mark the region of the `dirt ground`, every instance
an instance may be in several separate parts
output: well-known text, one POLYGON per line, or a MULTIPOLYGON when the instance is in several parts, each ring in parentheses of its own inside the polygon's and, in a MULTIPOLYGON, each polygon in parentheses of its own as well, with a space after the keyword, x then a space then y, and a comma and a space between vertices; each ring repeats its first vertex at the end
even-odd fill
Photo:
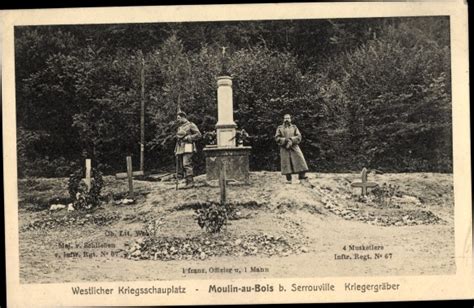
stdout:
POLYGON ((358 200, 359 189, 351 188, 350 182, 360 181, 360 174, 309 174, 310 180, 314 187, 306 187, 299 184, 287 185, 280 174, 272 172, 251 173, 251 186, 228 185, 228 199, 239 213, 240 219, 231 220, 221 234, 212 235, 200 229, 194 218, 193 203, 219 201, 219 188, 205 183, 203 175, 196 179, 196 188, 176 192, 173 182, 133 181, 139 196, 135 204, 117 205, 112 196, 126 192, 126 181, 107 177, 103 194, 107 197, 100 209, 88 214, 63 210, 52 212, 36 204, 55 198, 67 198, 67 179, 28 179, 19 181, 20 279, 22 283, 45 283, 95 281, 130 281, 139 280, 264 278, 384 275, 431 275, 455 273, 454 245, 453 194, 452 175, 427 173, 393 174, 369 174, 369 180, 379 183, 396 184, 400 187, 391 207, 380 207, 358 200), (257 251, 253 254, 214 256, 167 261, 150 259, 134 260, 127 258, 127 248, 146 237, 161 238, 212 238, 226 239, 223 245, 238 246, 241 238, 254 235, 281 238, 298 248, 287 252, 264 255, 257 251), (156 225, 155 234, 148 233, 150 224, 156 225))

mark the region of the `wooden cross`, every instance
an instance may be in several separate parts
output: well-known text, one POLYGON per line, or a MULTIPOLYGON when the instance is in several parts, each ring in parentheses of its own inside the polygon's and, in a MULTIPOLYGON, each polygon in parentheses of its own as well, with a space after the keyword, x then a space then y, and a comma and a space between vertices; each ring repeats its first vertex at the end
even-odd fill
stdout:
POLYGON ((377 186, 379 184, 377 184, 373 182, 368 182, 367 179, 367 169, 365 168, 363 168, 361 175, 361 182, 351 183, 352 188, 353 187, 357 187, 361 188, 361 194, 364 196, 368 195, 367 194, 367 188, 372 188, 377 186))
MULTIPOLYGON (((131 169, 132 164, 131 163, 132 159, 131 156, 127 156, 126 158, 127 164, 127 170, 126 172, 116 173, 115 177, 117 178, 115 179, 127 179, 130 177, 129 172, 129 168, 131 171, 132 167, 131 169)), ((132 177, 139 176, 144 176, 144 171, 142 170, 138 171, 132 171, 131 174, 132 177)))
POLYGON ((219 167, 219 177, 220 197, 220 201, 221 205, 225 205, 227 201, 226 192, 226 165, 224 161, 220 160, 219 167))
POLYGON ((134 196, 133 187, 133 177, 132 164, 132 160, 131 156, 127 156, 126 158, 127 166, 127 170, 129 189, 129 198, 132 198, 132 200, 134 196))
POLYGON ((90 191, 91 187, 91 159, 86 159, 85 162, 85 181, 87 188, 88 191, 90 191))

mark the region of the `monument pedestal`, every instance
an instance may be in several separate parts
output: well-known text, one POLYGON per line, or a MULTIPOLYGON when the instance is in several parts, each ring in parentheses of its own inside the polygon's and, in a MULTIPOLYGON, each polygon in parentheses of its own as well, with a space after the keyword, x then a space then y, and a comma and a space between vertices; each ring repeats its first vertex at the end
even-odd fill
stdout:
POLYGON ((248 146, 234 147, 226 147, 208 146, 203 149, 206 157, 206 181, 219 180, 219 169, 221 165, 225 166, 226 176, 226 180, 230 180, 247 184, 250 184, 249 171, 249 156, 252 148, 248 146))

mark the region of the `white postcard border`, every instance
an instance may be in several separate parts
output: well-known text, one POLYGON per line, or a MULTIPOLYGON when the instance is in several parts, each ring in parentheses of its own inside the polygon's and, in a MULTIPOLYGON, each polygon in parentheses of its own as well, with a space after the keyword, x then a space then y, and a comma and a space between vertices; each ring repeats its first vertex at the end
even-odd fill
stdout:
POLYGON ((62 9, 5 11, 0 14, 3 37, 3 60, 2 65, 4 172, 7 278, 9 306, 52 305, 115 305, 138 304, 168 305, 175 304, 218 304, 245 303, 378 301, 469 298, 473 295, 471 198, 469 101, 467 28, 467 7, 461 3, 393 3, 257 4, 229 5, 105 8, 62 9), (16 25, 118 23, 162 22, 273 19, 334 18, 384 17, 395 16, 432 16, 451 16, 451 54, 452 72, 454 188, 455 212, 455 247, 456 275, 422 276, 323 277, 306 278, 203 280, 101 282, 46 284, 19 284, 18 208, 17 185, 15 98, 13 28, 16 25), (292 292, 252 293, 250 297, 239 293, 209 294, 205 287, 211 283, 245 285, 257 283, 288 286, 294 283, 313 284, 329 282, 335 285, 338 290, 334 293, 310 292, 302 293, 292 292), (99 286, 116 288, 120 285, 139 287, 180 285, 192 291, 185 294, 162 296, 122 296, 74 296, 71 291, 72 286, 99 286), (344 283, 375 284, 385 282, 400 284, 400 290, 395 292, 364 293, 344 291, 344 283))

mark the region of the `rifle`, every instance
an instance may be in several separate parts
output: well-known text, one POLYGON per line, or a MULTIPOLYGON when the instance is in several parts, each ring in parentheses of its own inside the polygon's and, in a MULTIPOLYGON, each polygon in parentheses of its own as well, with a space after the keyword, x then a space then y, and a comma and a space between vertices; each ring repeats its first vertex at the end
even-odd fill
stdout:
POLYGON ((176 169, 175 176, 175 190, 178 190, 178 171, 179 165, 178 167, 179 162, 179 158, 178 155, 175 155, 175 165, 176 169))

